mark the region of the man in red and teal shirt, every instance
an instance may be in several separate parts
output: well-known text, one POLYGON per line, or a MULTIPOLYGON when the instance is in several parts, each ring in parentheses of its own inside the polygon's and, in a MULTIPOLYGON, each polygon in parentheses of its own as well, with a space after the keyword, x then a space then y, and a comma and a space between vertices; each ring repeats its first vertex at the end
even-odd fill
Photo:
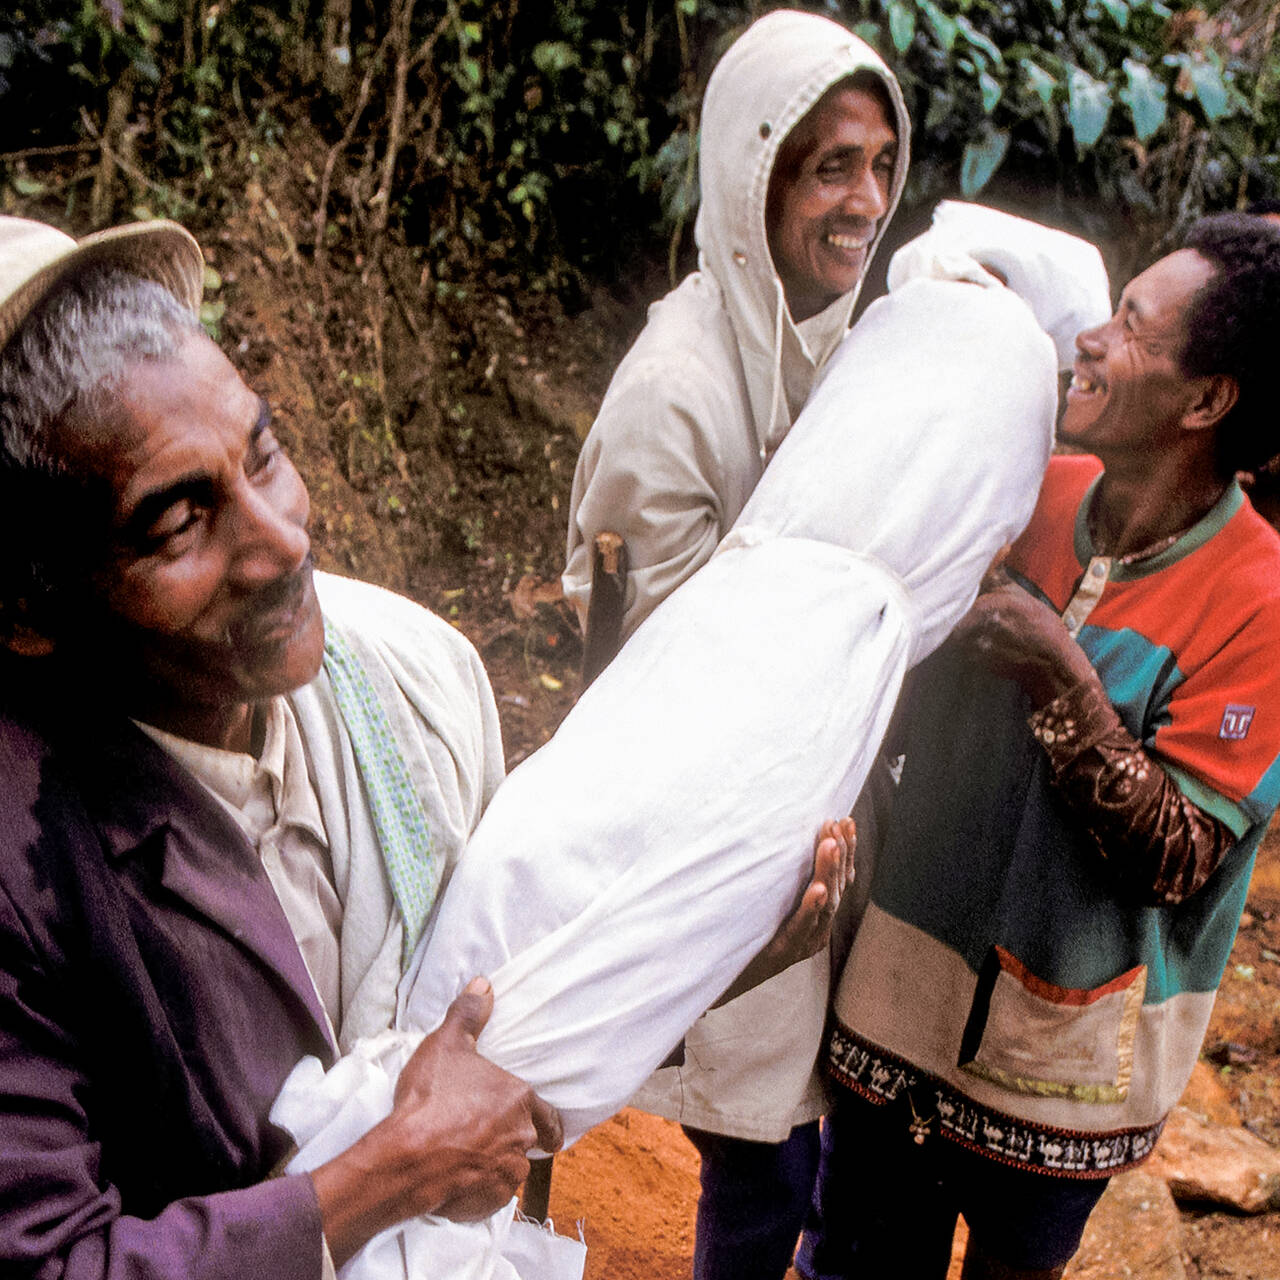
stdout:
POLYGON ((797 1263, 809 1280, 884 1274, 945 1278, 957 1212, 970 1226, 965 1280, 1059 1277, 1108 1178, 1148 1155, 1192 1071, 1244 903, 1255 850, 1280 797, 1280 538, 1250 506, 1234 477, 1267 461, 1280 447, 1273 416, 1280 331, 1280 232, 1257 219, 1224 214, 1197 224, 1184 246, 1132 280, 1108 323, 1082 334, 1059 439, 1085 452, 1052 460, 1033 521, 1010 553, 1004 572, 943 649, 921 668, 899 712, 902 778, 873 877, 870 903, 838 988, 827 1058, 840 1101, 827 1126, 816 1216, 797 1263))

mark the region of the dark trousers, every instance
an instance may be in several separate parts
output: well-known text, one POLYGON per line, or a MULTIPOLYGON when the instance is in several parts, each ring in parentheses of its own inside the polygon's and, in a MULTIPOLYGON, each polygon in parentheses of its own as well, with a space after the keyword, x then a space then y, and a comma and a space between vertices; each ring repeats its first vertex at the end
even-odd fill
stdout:
POLYGON ((811 1199, 819 1158, 819 1125, 816 1121, 795 1127, 787 1139, 777 1144, 754 1142, 717 1135, 686 1127, 684 1131, 701 1156, 701 1193, 698 1201, 693 1280, 784 1280, 811 1199))
MULTIPOLYGON (((840 1097, 824 1121, 820 1169, 811 1212, 796 1259, 796 1268, 806 1280, 873 1280, 890 1275, 917 1280, 946 1280, 957 1216, 964 1214, 971 1242, 1008 1268, 1048 1271, 1070 1259, 1078 1247, 1088 1216, 1107 1185, 1108 1178, 1077 1180, 1007 1167, 939 1135, 936 1121, 921 1144, 909 1129, 913 1116, 906 1098, 878 1106, 851 1094, 840 1097)), ((917 1114, 932 1114, 916 1100, 917 1114)))

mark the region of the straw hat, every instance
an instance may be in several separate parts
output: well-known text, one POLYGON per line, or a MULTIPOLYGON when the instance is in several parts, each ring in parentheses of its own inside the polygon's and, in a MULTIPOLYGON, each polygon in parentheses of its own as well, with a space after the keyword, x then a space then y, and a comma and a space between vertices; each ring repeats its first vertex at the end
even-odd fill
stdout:
POLYGON ((51 290, 89 265, 112 265, 165 286, 184 305, 198 314, 203 288, 203 258, 197 243, 190 233, 174 222, 162 220, 141 222, 104 230, 77 240, 42 222, 0 215, 0 347, 6 345, 33 309, 51 290))

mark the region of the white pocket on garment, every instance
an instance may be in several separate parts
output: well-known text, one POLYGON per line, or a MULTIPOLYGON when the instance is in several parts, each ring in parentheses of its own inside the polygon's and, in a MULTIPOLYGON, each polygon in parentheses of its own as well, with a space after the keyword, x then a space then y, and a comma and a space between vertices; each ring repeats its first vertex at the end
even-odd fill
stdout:
POLYGON ((1093 989, 1063 988, 1038 977, 1003 947, 996 946, 982 971, 962 1045, 959 1064, 964 1071, 1015 1092, 1092 1103, 1121 1102, 1127 1095, 1132 1075, 1134 1038, 1145 992, 1146 966, 1138 966, 1093 989))

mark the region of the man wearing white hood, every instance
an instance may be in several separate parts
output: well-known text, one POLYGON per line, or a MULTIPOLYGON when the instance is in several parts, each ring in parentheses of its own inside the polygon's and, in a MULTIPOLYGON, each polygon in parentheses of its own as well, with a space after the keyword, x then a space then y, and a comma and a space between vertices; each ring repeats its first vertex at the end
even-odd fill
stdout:
MULTIPOLYGON (((701 203, 696 229, 700 268, 651 309, 646 327, 617 371, 578 462, 571 500, 565 591, 585 623, 594 536, 606 528, 623 534, 631 561, 622 634, 629 635, 667 595, 705 563, 739 514, 849 325, 862 278, 903 186, 910 126, 898 84, 875 52, 841 25, 813 15, 780 10, 757 21, 728 50, 711 76, 703 106, 700 161, 701 203)), ((658 1071, 634 1101, 643 1108, 683 1122, 703 1158, 695 1263, 697 1277, 780 1278, 786 1270, 813 1183, 824 1095, 814 1067, 827 1004, 828 962, 825 951, 704 1017, 687 1035, 684 1065, 658 1071)))

